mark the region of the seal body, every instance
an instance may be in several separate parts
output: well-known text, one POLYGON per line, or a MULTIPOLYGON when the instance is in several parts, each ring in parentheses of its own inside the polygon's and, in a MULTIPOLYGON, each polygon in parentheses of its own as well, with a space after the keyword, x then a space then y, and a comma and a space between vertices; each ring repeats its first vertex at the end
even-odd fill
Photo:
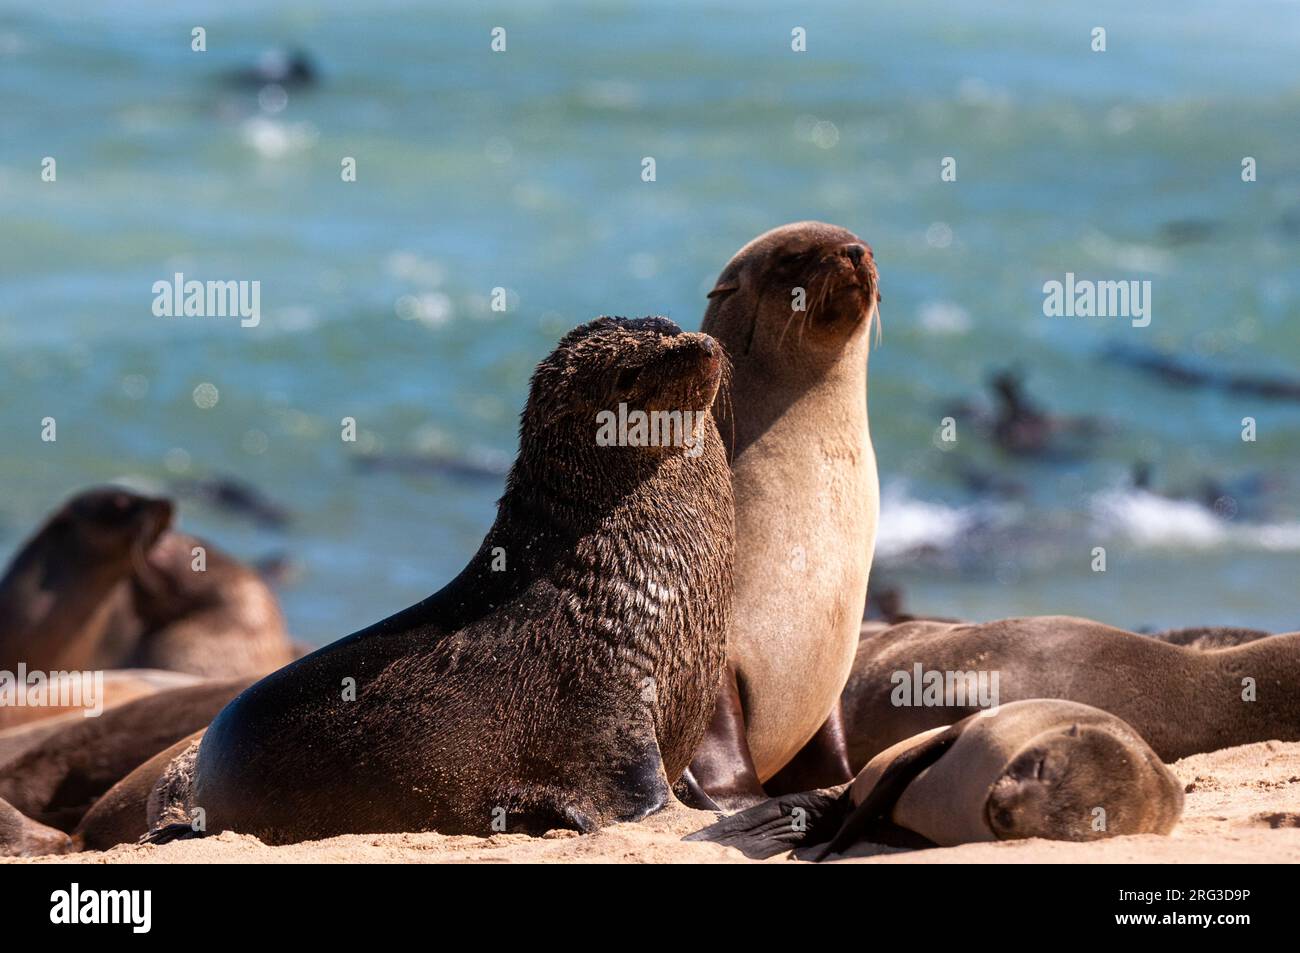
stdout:
POLYGON ((31 670, 49 671, 98 669, 116 666, 126 646, 112 635, 113 623, 125 597, 124 587, 134 568, 171 522, 173 508, 167 500, 147 497, 110 485, 81 492, 66 502, 17 553, 0 582, 0 667, 12 672, 21 661, 31 670))
POLYGON ((869 328, 878 303, 877 273, 870 249, 847 229, 808 221, 776 228, 743 247, 720 274, 701 327, 723 343, 733 364, 732 384, 719 395, 716 411, 720 429, 729 446, 736 506, 735 606, 727 649, 744 717, 745 735, 759 781, 767 781, 792 759, 831 715, 852 663, 864 607, 879 510, 878 476, 869 432, 866 395, 869 328))
POLYGON ((899 741, 873 757, 849 785, 776 798, 726 819, 687 838, 732 845, 753 858, 769 857, 793 848, 821 845, 815 859, 842 852, 861 841, 908 847, 954 846, 973 842, 1032 838, 1082 841, 1129 834, 1169 834, 1184 808, 1182 785, 1132 727, 1107 712, 1071 701, 1031 699, 1011 703, 899 741), (802 824, 791 823, 797 808, 802 824))
MULTIPOLYGON (((67 501, 19 551, 0 583, 0 668, 12 671, 20 661, 31 671, 79 671, 126 668, 163 669, 219 678, 266 673, 295 658, 276 598, 257 573, 205 541, 169 529, 174 511, 169 500, 142 496, 124 488, 110 486, 83 491, 67 501)), ((58 709, 0 709, 0 727, 57 714, 58 709)))
POLYGON ((130 666, 178 671, 216 679, 268 673, 298 656, 289 639, 277 599, 258 573, 209 543, 183 533, 168 531, 151 547, 129 581, 130 597, 116 623, 129 633, 131 647, 122 663, 130 666))
POLYGON ((198 747, 192 801, 205 809, 209 831, 232 829, 279 843, 351 832, 426 830, 481 833, 566 827, 586 831, 614 821, 637 819, 663 806, 705 730, 724 661, 734 537, 731 492, 724 448, 709 411, 725 364, 720 348, 706 335, 681 333, 669 320, 600 318, 569 333, 535 373, 521 426, 520 448, 493 526, 467 568, 441 591, 404 611, 290 664, 247 689, 217 716, 198 747), (632 434, 613 442, 599 440, 598 420, 622 411, 691 413, 695 428, 689 442, 649 445, 632 434))
MULTIPOLYGON (((233 698, 254 680, 247 677, 233 680, 199 682, 159 691, 106 709, 98 718, 85 718, 78 714, 0 733, 0 797, 33 819, 63 830, 71 830, 100 795, 154 754, 204 726, 233 698)), ((134 839, 145 833, 144 817, 141 813, 134 839)), ((174 678, 176 673, 159 673, 174 678)))
POLYGON ((1293 688, 1300 683, 1300 633, 1272 636, 1210 651, 1178 645, 1075 617, 1043 616, 973 624, 919 621, 881 628, 873 625, 862 641, 842 701, 851 765, 858 768, 887 746, 930 728, 955 722, 980 709, 968 699, 958 704, 895 704, 899 672, 910 676, 919 665, 922 672, 996 674, 1000 703, 1037 698, 1056 698, 1082 703, 1114 714, 1133 727, 1167 763, 1195 753, 1266 740, 1300 740, 1300 698, 1293 688))

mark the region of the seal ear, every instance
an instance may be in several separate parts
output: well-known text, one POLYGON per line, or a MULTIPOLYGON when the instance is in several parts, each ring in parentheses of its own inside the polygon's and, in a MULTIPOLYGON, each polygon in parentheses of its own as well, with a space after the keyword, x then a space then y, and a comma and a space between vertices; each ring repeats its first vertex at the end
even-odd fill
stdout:
POLYGON ((682 840, 711 842, 733 847, 752 859, 765 859, 801 846, 825 841, 842 825, 853 809, 848 785, 794 794, 768 800, 687 836, 682 840))
POLYGON ((739 280, 732 278, 724 278, 720 277, 716 285, 706 296, 709 299, 722 298, 738 290, 740 286, 739 280))

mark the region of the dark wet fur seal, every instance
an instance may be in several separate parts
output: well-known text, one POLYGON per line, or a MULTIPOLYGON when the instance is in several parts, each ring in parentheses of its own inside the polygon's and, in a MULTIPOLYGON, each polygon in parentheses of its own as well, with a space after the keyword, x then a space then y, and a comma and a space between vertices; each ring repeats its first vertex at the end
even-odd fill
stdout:
POLYGON ((509 460, 501 461, 488 454, 458 456, 447 454, 368 454, 355 457, 353 463, 361 472, 392 472, 413 475, 445 476, 466 481, 500 483, 509 472, 509 460))
POLYGON ((37 724, 25 730, 38 736, 39 740, 0 762, 0 796, 28 816, 62 830, 71 831, 94 800, 136 767, 161 750, 206 725, 233 698, 250 685, 251 677, 203 683, 167 690, 108 709, 98 718, 73 717, 59 723, 52 732, 37 724))
POLYGON ((824 784, 841 778, 844 758, 836 756, 835 704, 851 663, 864 608, 879 505, 879 488, 867 417, 867 363, 873 323, 878 331, 879 277, 871 247, 845 228, 818 222, 800 222, 773 229, 745 245, 720 272, 701 326, 725 346, 734 364, 732 385, 720 394, 715 412, 730 452, 736 501, 736 607, 728 643, 728 669, 715 710, 730 723, 714 720, 708 743, 691 767, 691 777, 722 806, 732 808, 764 796, 760 783, 773 778, 807 746, 799 777, 820 771, 824 784), (739 750, 734 740, 743 739, 749 751, 739 750), (796 309, 802 291, 805 309, 796 309))
POLYGON ((205 810, 208 831, 235 830, 278 844, 351 832, 434 830, 488 834, 497 820, 505 830, 539 832, 558 827, 590 831, 608 823, 638 819, 664 806, 707 726, 724 661, 734 539, 731 492, 723 443, 709 413, 725 365, 722 349, 707 335, 683 333, 668 320, 599 318, 570 332, 536 370, 520 430, 520 450, 491 530, 466 569, 445 588, 417 605, 286 666, 241 694, 215 718, 199 749, 192 802, 205 810), (615 410, 621 402, 633 409, 699 412, 702 443, 694 456, 679 446, 598 446, 597 412, 615 410), (344 700, 347 679, 355 679, 356 700, 344 700))
POLYGON ((0 583, 0 668, 13 672, 20 661, 30 669, 43 671, 103 669, 116 666, 128 645, 109 634, 128 578, 170 523, 173 510, 168 500, 145 497, 119 487, 99 487, 79 493, 57 510, 15 556, 0 583))
POLYGON ((1110 711, 1137 730, 1163 760, 1170 763, 1188 755, 1265 740, 1300 741, 1300 633, 1271 636, 1212 651, 1199 650, 1074 617, 1043 616, 973 624, 921 621, 889 626, 868 623, 842 701, 851 764, 856 770, 884 748, 929 728, 951 724, 979 710, 974 703, 946 707, 894 705, 895 672, 912 673, 918 663, 924 671, 998 673, 1000 702, 1056 697, 1110 711), (1243 699, 1246 678, 1254 679, 1255 701, 1243 699))
POLYGON ((1074 702, 1036 699, 1010 703, 991 713, 972 715, 949 727, 934 728, 900 742, 873 758, 851 784, 778 798, 737 814, 686 838, 730 845, 757 859, 802 847, 818 846, 809 859, 823 859, 863 841, 901 847, 953 846, 964 843, 1037 837, 1081 841, 1138 833, 1169 834, 1182 814, 1183 792, 1179 782, 1132 727, 1107 712, 1074 702))
POLYGON ((254 66, 231 73, 227 78, 231 85, 257 89, 267 85, 277 85, 287 89, 312 87, 320 81, 320 70, 310 56, 302 49, 271 48, 262 52, 254 66))
MULTIPOLYGON (((988 376, 987 385, 993 397, 992 408, 975 401, 953 401, 942 408, 941 413, 967 423, 988 436, 1002 452, 1012 457, 1037 459, 1049 462, 1065 462, 1088 456, 1093 452, 1096 440, 1111 428, 1103 421, 1089 417, 1073 417, 1050 413, 1030 397, 1025 386, 1025 374, 1019 367, 996 369, 988 376)), ((973 490, 986 490, 1008 496, 1023 495, 1024 486, 968 465, 958 476, 973 490)))

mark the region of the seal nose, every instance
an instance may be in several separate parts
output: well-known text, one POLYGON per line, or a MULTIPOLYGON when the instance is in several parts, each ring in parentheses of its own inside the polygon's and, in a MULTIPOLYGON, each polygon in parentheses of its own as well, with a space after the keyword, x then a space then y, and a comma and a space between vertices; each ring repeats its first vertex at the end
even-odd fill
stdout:
POLYGON ((866 247, 859 243, 851 243, 843 247, 843 254, 847 256, 855 266, 860 265, 866 254, 866 247))

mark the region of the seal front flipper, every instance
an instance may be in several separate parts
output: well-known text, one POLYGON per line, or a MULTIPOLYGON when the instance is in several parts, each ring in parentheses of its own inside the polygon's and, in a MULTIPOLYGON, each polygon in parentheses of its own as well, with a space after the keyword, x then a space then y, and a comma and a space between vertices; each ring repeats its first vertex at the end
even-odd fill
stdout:
POLYGON ((928 732, 928 737, 908 739, 879 756, 883 762, 895 749, 907 746, 905 750, 890 759, 873 783, 871 763, 866 767, 849 787, 846 800, 858 803, 845 818, 841 827, 828 844, 812 859, 819 861, 834 853, 838 853, 871 833, 887 839, 882 841, 898 846, 919 846, 913 838, 898 839, 900 829, 890 820, 894 807, 903 793, 919 774, 937 761, 948 751, 964 729, 969 718, 954 725, 928 732))
POLYGON ((683 840, 711 842, 733 847, 752 859, 765 859, 810 844, 820 843, 832 837, 853 810, 849 792, 847 785, 824 790, 804 792, 771 799, 687 836, 683 840))
POLYGON ((713 714, 705 735, 695 751, 686 776, 686 790, 679 793, 679 798, 688 806, 704 809, 741 810, 762 803, 767 797, 759 780, 746 736, 745 716, 735 666, 729 664, 718 686, 713 714), (696 785, 696 791, 688 787, 692 782, 696 785))
POLYGON ((591 834, 608 824, 639 821, 669 805, 671 793, 657 740, 647 717, 632 727, 611 725, 595 737, 608 739, 608 745, 587 748, 580 760, 564 765, 553 765, 535 779, 514 784, 496 800, 504 810, 506 831, 540 835, 552 829, 569 829, 591 834))
POLYGON ((686 806, 694 809, 712 811, 723 813, 725 812, 704 789, 700 783, 694 776, 689 766, 673 786, 674 796, 686 806))

